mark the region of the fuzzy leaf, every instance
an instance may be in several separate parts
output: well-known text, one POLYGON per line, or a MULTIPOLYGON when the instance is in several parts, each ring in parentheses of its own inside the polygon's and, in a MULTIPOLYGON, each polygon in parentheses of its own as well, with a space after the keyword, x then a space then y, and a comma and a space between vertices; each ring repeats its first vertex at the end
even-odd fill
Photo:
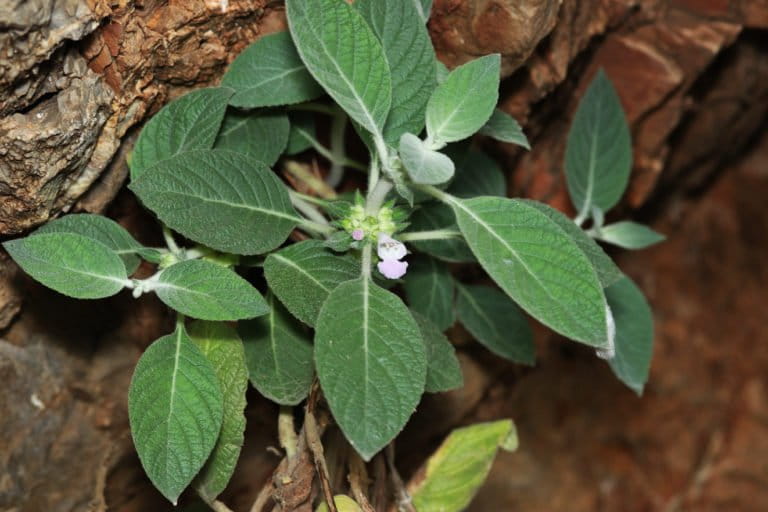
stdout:
POLYGON ((269 255, 266 259, 264 265, 265 276, 271 289, 292 314, 307 325, 314 326, 318 313, 330 293, 341 283, 357 277, 360 271, 359 264, 349 257, 337 255, 325 248, 322 242, 308 240, 287 247, 269 255))
POLYGON ((225 113, 228 101, 234 92, 228 87, 202 89, 193 91, 171 102, 152 117, 142 129, 130 157, 131 180, 136 180, 148 169, 158 163, 182 152, 197 149, 210 149, 214 143, 225 113))
POLYGON ((290 123, 290 128, 287 146, 284 152, 288 155, 294 155, 313 147, 313 140, 316 139, 316 132, 315 121, 312 115, 308 113, 299 112, 289 115, 290 123))
POLYGON ((643 249, 665 240, 665 236, 658 233, 644 225, 629 221, 623 221, 604 226, 598 230, 598 239, 626 249, 643 249))
POLYGON ((265 253, 281 245, 300 220, 290 203, 286 187, 266 165, 245 155, 223 150, 208 150, 183 153, 154 166, 152 172, 144 175, 130 186, 148 208, 155 212, 166 225, 193 240, 220 251, 246 255, 265 253))
POLYGON ((158 490, 175 505, 179 496, 203 466, 217 442, 222 423, 223 411, 223 397, 214 368, 188 336, 182 326, 175 333, 159 338, 144 353, 137 364, 128 393, 128 408, 131 431, 137 452, 147 475, 158 490))
POLYGON ((270 313, 264 317, 239 323, 238 329, 244 341, 248 368, 251 383, 262 395, 281 405, 297 405, 308 395, 314 374, 313 347, 302 327, 272 295, 267 298, 270 308, 270 313))
POLYGON ((478 342, 500 357, 519 363, 530 365, 535 363, 535 349, 532 330, 522 310, 510 299, 497 289, 485 286, 474 286, 462 285, 457 287, 458 292, 456 309, 459 320, 478 342))
POLYGON ((439 262, 432 258, 419 258, 411 261, 404 284, 404 288, 409 306, 415 311, 426 317, 442 331, 453 325, 455 320, 453 307, 454 283, 450 273, 444 263, 439 262))
POLYGON ((269 166, 273 165, 278 159, 287 146, 290 126, 287 116, 283 113, 271 111, 242 111, 230 109, 226 115, 214 146, 218 149, 230 150, 247 155, 269 166))
POLYGON ((203 320, 228 321, 251 318, 266 314, 268 307, 263 297, 253 286, 233 271, 223 266, 204 260, 190 260, 177 263, 163 270, 159 275, 153 289, 165 304, 184 315, 203 320))
POLYGON ((318 377, 334 418, 347 438, 360 455, 367 461, 387 444, 400 432, 415 409, 424 390, 427 368, 424 343, 417 325, 407 308, 397 296, 373 284, 369 278, 362 277, 342 284, 332 291, 319 314, 316 327, 315 348, 315 360, 318 377))
POLYGON ((62 294, 78 299, 91 299, 108 297, 117 293, 123 288, 127 279, 126 268, 119 256, 102 243, 93 239, 77 234, 65 232, 53 232, 33 235, 3 243, 3 246, 17 264, 30 276, 42 284, 62 294))
POLYGON ((404 133, 400 139, 399 152, 403 164, 412 181, 418 184, 438 184, 445 183, 453 177, 455 168, 452 160, 447 156, 439 152, 428 149, 418 137, 410 133, 404 133))
POLYGON ((504 175, 498 164, 484 152, 471 146, 467 147, 463 144, 459 144, 459 148, 453 149, 453 145, 446 147, 446 152, 454 161, 456 165, 456 177, 447 189, 450 193, 458 197, 467 198, 483 195, 505 197, 507 193, 507 187, 504 175))
POLYGON ((427 373, 425 391, 434 393, 447 391, 463 387, 463 378, 460 365, 453 346, 447 338, 435 324, 425 317, 412 310, 413 316, 419 328, 425 344, 427 360, 427 373))
POLYGON ((223 417, 221 429, 216 443, 210 456, 194 482, 194 486, 206 502, 210 503, 225 489, 233 474, 243 445, 246 420, 244 413, 248 380, 243 344, 234 328, 224 323, 216 322, 197 321, 190 324, 188 333, 191 340, 211 364, 216 375, 222 394, 223 417))
POLYGON ((518 122, 507 113, 496 108, 490 118, 480 130, 479 133, 503 142, 515 144, 530 150, 530 145, 518 122))
POLYGON ((263 36, 243 50, 232 63, 222 79, 222 85, 234 89, 235 93, 230 101, 231 105, 242 108, 251 108, 292 104, 311 100, 323 95, 323 91, 309 73, 299 57, 289 33, 285 31, 263 36))

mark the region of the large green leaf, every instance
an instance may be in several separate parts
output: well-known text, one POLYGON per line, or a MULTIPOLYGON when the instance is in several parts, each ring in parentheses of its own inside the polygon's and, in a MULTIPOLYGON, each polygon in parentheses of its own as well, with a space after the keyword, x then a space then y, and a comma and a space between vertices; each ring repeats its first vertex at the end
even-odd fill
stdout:
POLYGON ((465 510, 489 473, 494 459, 499 448, 511 451, 517 448, 517 436, 515 428, 511 420, 502 420, 494 422, 477 424, 454 430, 428 460, 426 466, 407 486, 415 507, 419 512, 458 512, 465 510))
POLYGON ((481 150, 464 144, 449 145, 445 152, 454 160, 456 167, 456 175, 447 190, 452 194, 458 197, 467 198, 483 195, 505 197, 507 193, 507 187, 505 177, 498 163, 481 150))
POLYGON ((640 396, 648 378, 653 348, 653 318, 651 309, 642 292, 628 277, 625 277, 606 289, 607 300, 613 314, 616 328, 615 347, 615 356, 609 360, 609 364, 617 377, 640 396))
POLYGON ((361 268, 351 257, 334 254, 319 241, 307 240, 287 247, 269 255, 266 259, 264 265, 265 276, 271 289, 292 314, 308 325, 314 326, 321 307, 332 290, 342 283, 358 276, 361 268))
POLYGON ((399 433, 415 409, 424 390, 427 368, 424 343, 417 325, 407 308, 397 296, 375 285, 365 276, 342 284, 332 291, 320 312, 316 325, 315 358, 318 377, 334 418, 352 445, 365 460, 369 460, 399 433))
POLYGON ((567 183, 569 192, 575 206, 581 212, 589 212, 594 205, 606 212, 616 204, 626 189, 632 164, 632 150, 629 129, 619 98, 612 84, 604 72, 600 69, 581 101, 568 134, 565 161, 567 183))
POLYGON ((444 263, 439 262, 432 258, 421 257, 411 261, 404 284, 404 288, 409 306, 415 311, 426 317, 442 331, 453 325, 455 320, 453 307, 454 283, 450 273, 444 263))
POLYGON ((559 226, 567 236, 573 240, 587 257, 595 269, 603 287, 607 287, 619 280, 623 275, 621 271, 613 261, 598 244, 571 220, 560 212, 549 206, 539 202, 531 200, 522 200, 528 205, 545 214, 559 226))
POLYGON ((418 137, 410 133, 406 133, 401 136, 399 147, 399 152, 403 165, 412 181, 418 184, 438 184, 445 183, 453 177, 455 168, 453 162, 449 157, 442 153, 428 149, 418 137))
POLYGON ((436 85, 436 70, 433 64, 436 58, 429 35, 421 16, 423 7, 413 0, 357 0, 353 5, 359 10, 381 42, 390 68, 393 94, 390 112, 383 130, 384 138, 390 145, 395 146, 403 133, 419 134, 424 127, 424 120, 427 101, 436 85))
POLYGON ((158 296, 166 305, 183 314, 198 319, 220 321, 230 321, 251 318, 266 314, 268 307, 263 297, 251 284, 227 267, 206 260, 190 260, 177 263, 163 270, 152 287, 158 296))
POLYGON ((535 349, 532 330, 522 310, 504 294, 496 289, 486 286, 472 286, 462 285, 457 287, 458 293, 456 309, 459 320, 470 333, 483 345, 495 354, 512 361, 530 365, 535 363, 535 349))
POLYGON ((216 375, 222 394, 223 416, 221 428, 216 444, 205 465, 197 476, 194 485, 200 495, 210 504, 226 487, 234 472, 243 445, 246 422, 244 414, 248 376, 242 342, 234 328, 224 323, 216 322, 197 321, 190 324, 188 333, 190 338, 211 364, 216 375))
POLYGON ((143 175, 145 170, 162 161, 182 152, 197 149, 210 149, 214 143, 226 110, 227 104, 234 91, 224 87, 195 90, 171 102, 150 119, 142 130, 130 157, 131 180, 134 180, 143 175))
POLYGON ((301 57, 310 72, 336 102, 357 122, 367 130, 380 136, 391 105, 392 85, 389 67, 382 46, 359 12, 343 0, 286 0, 287 16, 291 34, 301 57))
POLYGON ((190 340, 183 327, 179 326, 175 333, 159 338, 144 353, 137 364, 128 393, 128 411, 133 440, 144 470, 157 489, 175 505, 179 496, 203 466, 217 442, 223 419, 223 397, 214 368, 196 345, 190 340))
POLYGON ((271 111, 242 111, 230 108, 225 117, 215 144, 216 149, 227 149, 248 155, 268 166, 274 165, 287 146, 290 127, 287 115, 281 112, 271 111))
POLYGON ((622 221, 616 223, 604 226, 597 230, 599 240, 601 240, 626 249, 642 249, 658 243, 666 239, 664 236, 654 231, 647 226, 630 221, 622 221))
POLYGON ((238 328, 245 344, 246 357, 251 383, 264 396, 282 405, 297 405, 308 395, 314 374, 313 355, 313 347, 302 327, 271 294, 267 299, 270 306, 270 313, 266 316, 256 319, 239 323, 238 328))
POLYGON ((13 259, 28 275, 48 287, 70 297, 82 299, 91 299, 107 297, 118 293, 125 285, 127 281, 126 268, 119 256, 102 243, 78 234, 62 232, 36 234, 3 243, 3 246, 13 259))
POLYGON ((453 346, 447 338, 435 324, 425 317, 412 310, 413 316, 419 328, 426 347, 427 371, 425 391, 433 393, 452 390, 463 386, 463 378, 460 365, 453 346))
POLYGON ((607 348, 609 344, 605 297, 596 273, 587 257, 558 224, 536 208, 520 200, 492 197, 480 197, 472 199, 452 199, 451 204, 455 212, 460 229, 481 265, 506 293, 531 315, 554 330, 570 338, 600 348, 607 348))
POLYGON ((266 165, 245 155, 225 150, 188 151, 155 165, 151 173, 147 173, 130 186, 148 208, 155 212, 166 225, 193 240, 220 251, 248 255, 266 252, 281 245, 300 220, 291 204, 286 187, 266 165))
POLYGON ((285 31, 263 36, 243 50, 232 63, 222 79, 222 85, 232 88, 236 91, 229 104, 243 108, 251 108, 292 104, 312 100, 322 95, 323 91, 311 76, 299 57, 290 35, 285 31))
MULTIPOLYGON (((442 230, 458 230, 454 213, 450 207, 442 203, 430 202, 425 202, 409 217, 411 231, 442 230)), ((476 261, 471 251, 463 239, 447 239, 441 240, 414 241, 410 244, 418 250, 442 260, 449 262, 472 262, 476 261)))
POLYGON ((497 102, 500 73, 500 54, 492 54, 471 61, 452 70, 445 81, 435 89, 428 102, 426 113, 426 123, 429 140, 436 146, 466 138, 478 131, 489 119, 497 102))
POLYGON ((90 214, 72 214, 60 218, 48 223, 36 230, 34 234, 55 233, 68 233, 77 234, 100 242, 106 246, 113 252, 119 255, 126 267, 128 275, 132 274, 139 265, 141 259, 136 255, 144 250, 143 246, 136 241, 124 228, 114 221, 106 217, 90 214))
POLYGON ((500 141, 515 144, 530 150, 530 145, 518 122, 507 113, 496 108, 486 124, 480 129, 479 133, 493 138, 500 141))

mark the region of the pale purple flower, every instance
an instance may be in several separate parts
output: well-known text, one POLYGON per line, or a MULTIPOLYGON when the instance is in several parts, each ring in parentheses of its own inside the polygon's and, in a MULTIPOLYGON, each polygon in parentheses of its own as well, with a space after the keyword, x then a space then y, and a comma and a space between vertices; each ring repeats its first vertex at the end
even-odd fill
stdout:
POLYGON ((380 259, 385 260, 401 260, 407 253, 406 247, 403 243, 393 239, 388 235, 382 232, 378 234, 377 252, 380 259))
POLYGON ((363 239, 365 235, 364 231, 361 229, 356 229, 352 231, 351 235, 354 240, 359 241, 363 239))
POLYGON ((379 262, 377 266, 379 271, 388 279, 399 279, 405 274, 408 266, 408 262, 401 261, 394 259, 387 259, 379 262))

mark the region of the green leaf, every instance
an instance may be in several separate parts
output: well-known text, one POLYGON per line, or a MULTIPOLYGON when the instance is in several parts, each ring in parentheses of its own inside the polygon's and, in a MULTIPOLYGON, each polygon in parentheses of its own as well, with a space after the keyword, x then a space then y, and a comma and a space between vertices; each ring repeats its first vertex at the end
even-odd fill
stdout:
POLYGON ((210 149, 214 143, 226 110, 227 104, 233 93, 232 89, 220 87, 203 89, 193 91, 171 102, 151 118, 143 128, 131 154, 130 161, 131 180, 136 180, 150 167, 179 153, 195 149, 210 149))
POLYGON ((499 447, 511 451, 517 447, 517 434, 512 420, 502 420, 497 422, 482 423, 454 430, 428 460, 424 469, 418 473, 423 477, 412 480, 408 487, 415 508, 420 512, 458 512, 465 510, 488 475, 499 447))
POLYGON ((127 282, 126 268, 119 256, 102 243, 78 234, 62 232, 36 234, 3 243, 3 246, 17 264, 30 276, 44 285, 60 293, 74 298, 89 299, 109 297, 119 292, 127 282))
POLYGON ((380 136, 390 108, 392 91, 392 85, 389 67, 382 46, 358 11, 342 0, 286 0, 288 22, 291 34, 301 57, 310 72, 329 94, 350 116, 367 130, 380 136))
POLYGON ((285 186, 266 165, 245 155, 223 150, 209 150, 183 153, 158 164, 129 187, 166 225, 190 239, 220 251, 244 255, 264 253, 281 245, 300 220, 292 206, 285 186))
POLYGON ((453 161, 447 156, 439 152, 428 149, 418 137, 410 133, 404 133, 400 139, 399 152, 402 162, 408 174, 413 182, 419 184, 443 184, 452 178, 455 170, 453 161))
POLYGON ((569 132, 567 141, 565 161, 567 183, 569 192, 576 209, 582 212, 589 212, 592 206, 597 206, 604 212, 610 210, 622 196, 628 183, 632 162, 632 150, 629 129, 619 98, 612 84, 604 72, 600 70, 586 92, 580 103, 569 132))
POLYGON ((427 22, 430 16, 433 0, 410 0, 418 7, 419 16, 423 23, 427 22))
POLYGON ((152 288, 166 305, 183 314, 197 319, 219 321, 230 321, 256 317, 268 313, 268 307, 263 297, 253 286, 233 271, 221 265, 203 260, 189 260, 177 263, 163 270, 158 276, 152 288))
POLYGON ((289 33, 285 31, 263 36, 243 50, 232 63, 222 79, 222 85, 236 90, 230 101, 231 105, 242 108, 251 108, 293 104, 315 99, 324 93, 309 73, 299 57, 289 33))
POLYGON ((504 175, 498 164, 484 152, 476 148, 470 147, 462 148, 461 154, 452 149, 453 144, 446 149, 446 153, 456 162, 456 177, 448 188, 449 193, 462 198, 469 198, 481 195, 498 196, 505 197, 507 193, 507 187, 504 175))
POLYGON ((418 326, 425 344, 427 361, 427 373, 425 391, 433 393, 447 391, 463 387, 463 378, 460 365, 453 346, 447 338, 436 325, 427 318, 412 310, 413 316, 418 326))
POLYGON ((436 73, 437 83, 440 84, 444 83, 448 77, 450 73, 450 71, 445 64, 440 61, 436 59, 435 62, 436 73))
POLYGON ((129 275, 133 273, 141 262, 137 254, 146 249, 134 239, 124 228, 114 221, 106 217, 90 214, 72 214, 60 218, 48 223, 36 230, 34 234, 57 233, 70 233, 80 235, 102 243, 121 258, 129 275))
POLYGON ((294 155, 304 151, 313 147, 313 140, 316 139, 316 130, 314 117, 310 113, 298 112, 289 114, 290 124, 290 128, 287 146, 284 152, 288 155, 294 155))
POLYGON ((553 220, 526 202, 512 199, 489 197, 480 197, 472 199, 451 199, 460 229, 479 262, 498 285, 528 313, 557 332, 572 339, 600 348, 607 348, 609 343, 604 294, 596 273, 587 257, 553 220))
POLYGON ((641 224, 629 221, 623 221, 604 226, 598 230, 598 239, 626 249, 642 249, 664 241, 666 237, 658 233, 646 226, 641 224))
POLYGON ((608 361, 615 375, 640 396, 648 379, 653 347, 653 317, 651 309, 641 291, 627 276, 620 280, 605 290, 608 302, 613 314, 616 327, 615 348, 615 356, 608 361))
POLYGON ((429 140, 438 147, 443 144, 464 139, 478 131, 489 119, 497 102, 500 72, 500 54, 492 54, 471 61, 452 70, 445 81, 436 88, 429 100, 426 113, 426 123, 429 140))
POLYGON ((496 108, 490 118, 480 130, 479 133, 503 142, 515 144, 530 150, 530 145, 518 122, 511 116, 505 112, 496 108))
POLYGON ((498 356, 522 364, 533 365, 535 361, 535 349, 532 330, 522 310, 502 292, 490 287, 461 285, 457 286, 458 294, 456 307, 459 320, 470 333, 483 345, 498 356))
POLYGON ((387 118, 383 133, 386 142, 394 146, 399 142, 401 136, 408 132, 418 134, 423 130, 427 102, 436 85, 436 68, 432 65, 436 57, 423 17, 423 5, 413 0, 357 0, 353 5, 359 10, 381 42, 388 62, 391 75, 393 95, 390 112, 387 118))
POLYGON ((400 432, 415 409, 424 390, 427 369, 424 343, 417 325, 407 308, 397 296, 375 285, 365 276, 342 284, 332 291, 321 310, 317 321, 315 343, 315 360, 318 377, 334 418, 352 445, 367 462, 400 432))
POLYGON ((246 394, 248 382, 248 371, 246 367, 243 344, 234 328, 226 324, 218 322, 195 321, 189 325, 189 337, 211 364, 215 373, 222 395, 223 416, 221 428, 216 444, 205 465, 196 478, 194 486, 206 502, 210 503, 225 489, 233 474, 244 442, 246 394))
POLYGON ((566 235, 572 239, 579 247, 589 260, 596 271, 603 288, 607 287, 623 277, 622 272, 613 261, 595 241, 590 237, 570 219, 557 210, 549 206, 539 202, 531 200, 520 200, 528 205, 535 208, 546 215, 560 227, 566 235))
POLYGON ((320 309, 330 293, 341 283, 357 277, 360 272, 359 264, 350 257, 339 256, 324 247, 323 242, 308 240, 289 246, 267 256, 264 265, 265 276, 271 289, 292 314, 307 325, 314 326, 320 309))
POLYGON ((284 113, 272 111, 242 111, 231 109, 227 112, 215 144, 216 149, 226 149, 247 155, 269 166, 274 164, 287 146, 290 127, 288 118, 284 113))
MULTIPOLYGON (((426 202, 409 217, 410 225, 410 230, 415 231, 442 230, 458 230, 454 213, 450 207, 442 203, 426 202)), ((447 262, 473 262, 477 260, 463 239, 447 239, 443 240, 415 241, 411 242, 412 246, 420 251, 447 262)))
POLYGON ((267 298, 270 308, 270 314, 260 318, 239 323, 238 328, 245 344, 246 357, 251 383, 262 395, 281 405, 297 405, 308 395, 314 374, 313 355, 313 347, 302 327, 272 295, 267 298))
POLYGON ((136 449, 145 472, 157 489, 175 505, 179 496, 203 466, 217 442, 223 419, 223 397, 214 368, 180 325, 175 333, 159 338, 144 353, 137 364, 128 393, 128 408, 131 431, 136 449))
POLYGON ((442 331, 453 325, 455 320, 453 307, 454 283, 450 273, 445 264, 439 262, 432 258, 419 258, 411 261, 404 284, 404 288, 407 300, 411 308, 427 318, 432 322, 442 331))

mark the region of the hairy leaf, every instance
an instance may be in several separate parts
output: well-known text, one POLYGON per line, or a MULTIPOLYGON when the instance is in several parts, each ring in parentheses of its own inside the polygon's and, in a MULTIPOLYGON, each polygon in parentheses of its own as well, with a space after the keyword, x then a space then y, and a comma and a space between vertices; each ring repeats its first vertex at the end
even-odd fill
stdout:
POLYGON ((309 113, 299 112, 289 114, 290 124, 290 128, 287 146, 284 152, 288 155, 294 155, 313 147, 313 140, 316 139, 316 130, 314 117, 309 113))
POLYGON ((460 365, 453 346, 437 326, 428 319, 416 312, 412 311, 413 316, 419 328, 425 344, 427 361, 427 373, 425 391, 433 393, 447 391, 463 387, 463 378, 460 365))
POLYGON ((242 111, 231 109, 226 114, 215 144, 215 148, 230 150, 247 155, 270 166, 276 162, 288 144, 290 126, 287 115, 281 112, 269 111, 242 111))
POLYGON ((446 147, 446 153, 456 162, 456 177, 448 188, 449 192, 457 197, 468 198, 482 195, 506 197, 507 187, 504 175, 498 164, 484 152, 476 148, 459 143, 459 147, 454 149, 453 145, 446 147))
POLYGON ((665 240, 665 236, 658 233, 644 225, 629 221, 623 221, 604 226, 598 230, 598 236, 600 240, 613 244, 626 249, 642 249, 658 243, 665 240))
POLYGON ((518 122, 507 113, 499 109, 495 109, 490 118, 480 130, 479 133, 493 138, 500 141, 515 144, 530 150, 530 145, 518 122))
POLYGON ((414 183, 421 184, 438 184, 445 183, 453 177, 455 168, 452 160, 444 154, 428 149, 418 137, 410 133, 404 133, 400 140, 399 151, 402 162, 409 176, 414 183))
POLYGON ((450 273, 444 263, 439 262, 432 258, 422 258, 412 260, 409 267, 407 277, 403 285, 409 305, 415 311, 426 317, 442 331, 453 325, 455 320, 453 307, 454 283, 450 273))

